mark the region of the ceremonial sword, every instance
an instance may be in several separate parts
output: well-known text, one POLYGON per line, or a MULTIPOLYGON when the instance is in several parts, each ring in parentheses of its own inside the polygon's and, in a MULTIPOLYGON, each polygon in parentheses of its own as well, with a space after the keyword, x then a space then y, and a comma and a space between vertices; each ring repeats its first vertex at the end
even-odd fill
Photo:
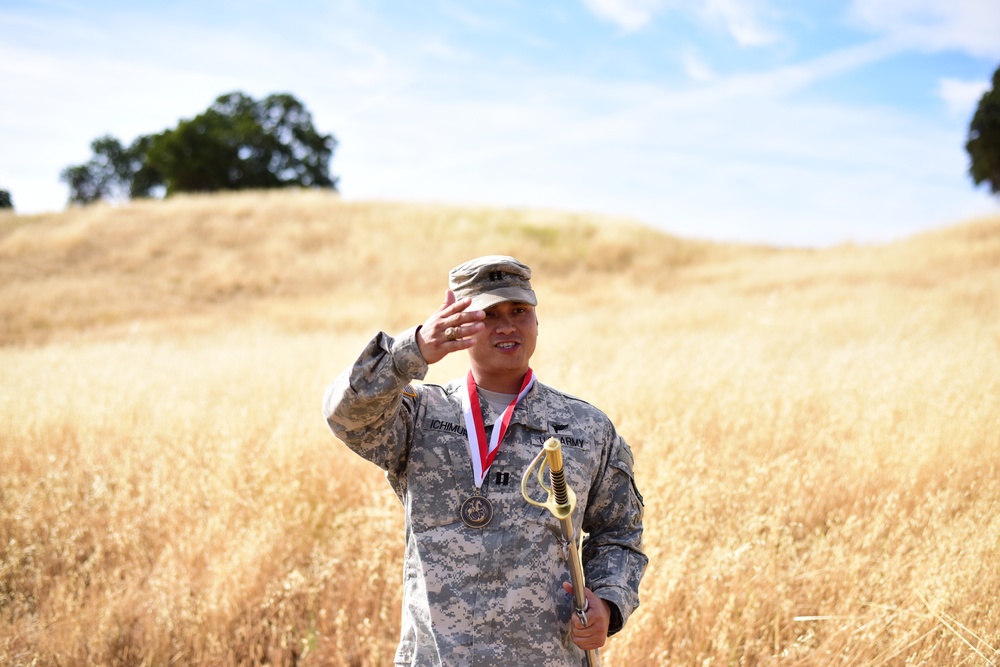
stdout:
MULTIPOLYGON (((578 542, 574 533, 572 515, 576 505, 576 496, 573 490, 566 482, 560 440, 550 437, 544 444, 540 452, 524 471, 521 484, 522 494, 528 503, 549 510, 559 522, 562 536, 564 553, 567 559, 572 582, 575 612, 585 627, 587 623, 586 613, 588 606, 585 594, 585 581, 579 545, 582 540, 582 533, 578 542), (537 467, 537 477, 539 486, 548 493, 546 501, 540 502, 532 498, 527 488, 531 473, 537 467), (545 483, 544 475, 546 466, 549 470, 550 484, 545 483)), ((588 667, 599 667, 600 663, 597 649, 585 651, 588 667)))

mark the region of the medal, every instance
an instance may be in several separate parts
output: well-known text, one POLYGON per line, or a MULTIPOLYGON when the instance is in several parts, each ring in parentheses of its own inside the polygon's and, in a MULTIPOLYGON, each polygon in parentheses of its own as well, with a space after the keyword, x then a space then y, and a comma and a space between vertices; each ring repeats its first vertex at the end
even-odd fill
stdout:
POLYGON ((528 392, 534 384, 534 373, 529 369, 525 376, 519 393, 504 411, 503 415, 494 425, 491 436, 487 442, 478 395, 478 389, 471 369, 467 376, 466 389, 462 396, 463 411, 468 434, 468 445, 473 468, 474 482, 476 490, 475 495, 466 499, 461 505, 460 514, 462 521, 471 528, 484 528, 492 519, 494 514, 492 505, 479 491, 488 470, 496 456, 501 442, 510 422, 515 406, 528 392))
POLYGON ((462 521, 470 528, 480 529, 486 526, 493 518, 493 508, 491 503, 484 497, 477 494, 467 499, 462 503, 460 513, 462 521))

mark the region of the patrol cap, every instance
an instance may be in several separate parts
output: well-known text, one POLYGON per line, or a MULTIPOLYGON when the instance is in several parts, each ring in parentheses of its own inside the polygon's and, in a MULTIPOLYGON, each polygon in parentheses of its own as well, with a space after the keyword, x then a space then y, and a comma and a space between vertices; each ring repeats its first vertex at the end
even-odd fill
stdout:
POLYGON ((537 305, 537 300, 529 282, 531 274, 530 268, 512 257, 496 255, 475 258, 452 269, 449 274, 449 288, 454 292, 456 300, 472 296, 471 310, 481 310, 502 302, 509 301, 524 302, 533 306, 537 305))

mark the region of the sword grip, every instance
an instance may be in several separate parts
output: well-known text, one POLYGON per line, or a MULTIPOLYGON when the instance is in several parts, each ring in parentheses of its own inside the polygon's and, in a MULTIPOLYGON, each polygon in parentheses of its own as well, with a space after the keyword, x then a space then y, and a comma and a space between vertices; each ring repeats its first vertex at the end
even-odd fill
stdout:
POLYGON ((550 474, 550 482, 551 488, 555 501, 558 506, 565 506, 569 504, 569 500, 563 465, 563 460, 560 441, 554 438, 551 438, 544 444, 543 449, 550 474))

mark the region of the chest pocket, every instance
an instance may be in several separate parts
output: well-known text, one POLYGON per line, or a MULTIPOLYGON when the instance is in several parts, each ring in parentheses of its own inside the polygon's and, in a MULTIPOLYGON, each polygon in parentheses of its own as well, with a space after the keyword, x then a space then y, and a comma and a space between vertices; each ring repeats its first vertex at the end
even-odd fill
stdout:
POLYGON ((407 482, 405 500, 407 513, 414 531, 420 532, 461 521, 459 511, 463 499, 472 493, 474 488, 465 435, 459 426, 428 419, 417 433, 411 447, 406 469, 407 482))

